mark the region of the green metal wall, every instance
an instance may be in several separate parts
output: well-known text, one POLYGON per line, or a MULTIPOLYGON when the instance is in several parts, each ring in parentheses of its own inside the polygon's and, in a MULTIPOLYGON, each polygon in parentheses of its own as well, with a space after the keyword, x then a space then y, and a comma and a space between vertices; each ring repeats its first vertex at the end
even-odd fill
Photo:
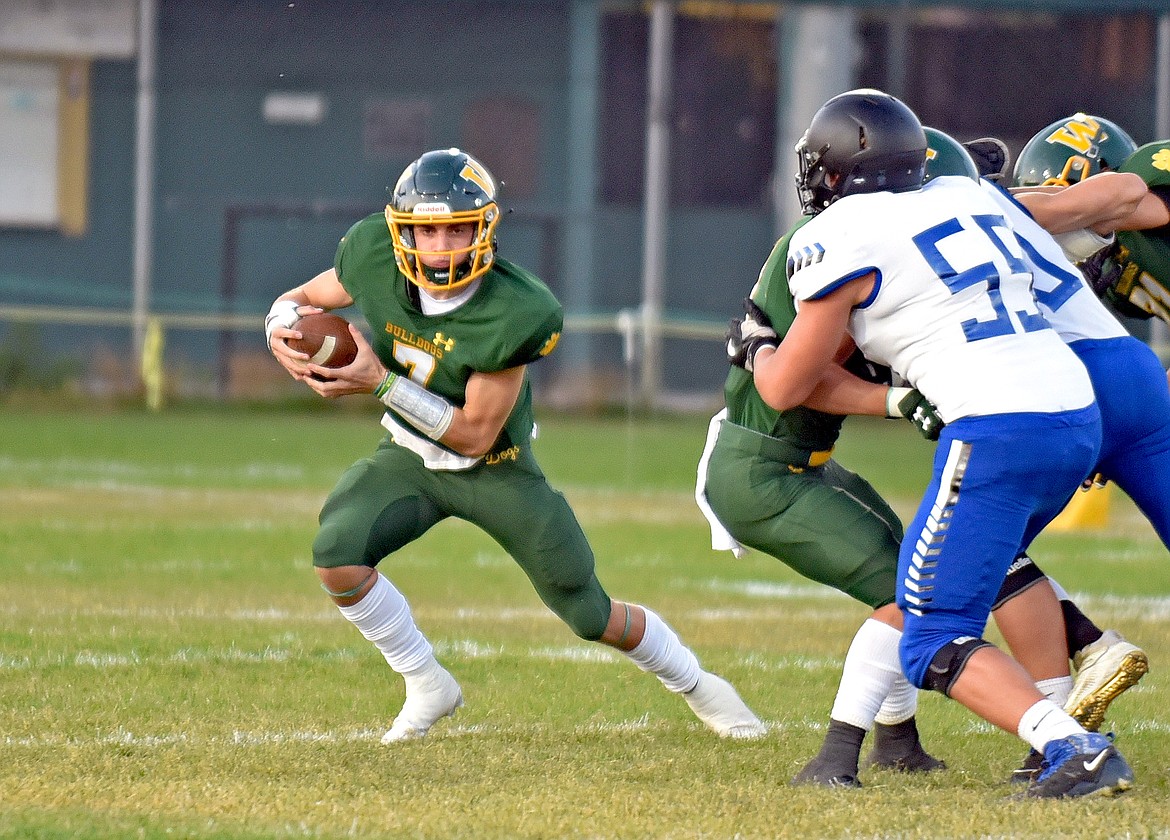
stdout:
MULTIPOLYGON (((535 105, 541 127, 533 194, 515 202, 500 231, 502 253, 542 272, 553 289, 563 294, 557 217, 564 211, 571 12, 567 2, 417 3, 389 2, 281 2, 209 0, 197 4, 165 0, 159 6, 154 244, 151 303, 154 311, 263 312, 273 296, 331 264, 335 243, 353 218, 247 218, 240 223, 234 301, 223 300, 224 209, 238 203, 321 203, 381 209, 388 187, 417 152, 394 159, 370 159, 363 151, 363 109, 370 100, 421 99, 431 103, 432 117, 425 147, 463 145, 467 106, 480 97, 513 96, 535 105), (263 98, 273 90, 311 91, 325 95, 328 115, 319 125, 270 125, 261 118, 263 98)), ((131 304, 136 71, 131 61, 96 61, 93 74, 89 233, 75 240, 47 231, 0 230, 0 302, 126 308, 131 304)), ((719 268, 743 279, 752 279, 771 239, 769 214, 763 207, 758 214, 679 213, 671 227, 669 308, 721 319, 731 297, 711 284, 711 243, 717 243, 719 268)), ((597 223, 594 302, 602 311, 637 305, 640 295, 641 214, 637 206, 603 211, 597 223)), ((207 333, 175 337, 192 346, 212 339, 207 333)), ((711 357, 711 383, 722 376, 722 360, 711 357)), ((78 332, 64 330, 59 340, 84 342, 78 332)), ((117 340, 118 330, 97 330, 103 341, 117 340)), ((170 347, 168 351, 202 355, 198 347, 170 347)))

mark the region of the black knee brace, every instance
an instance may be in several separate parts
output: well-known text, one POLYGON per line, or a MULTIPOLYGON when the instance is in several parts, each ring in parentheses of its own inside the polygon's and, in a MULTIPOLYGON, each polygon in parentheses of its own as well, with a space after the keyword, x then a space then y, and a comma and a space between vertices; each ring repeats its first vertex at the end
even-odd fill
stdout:
POLYGON ((1008 601, 1046 578, 1045 574, 1027 554, 1021 553, 1013 562, 1009 568, 992 608, 993 611, 1001 607, 1008 601))
POLYGON ((981 639, 967 636, 958 638, 948 643, 937 652, 927 669, 924 680, 924 688, 936 691, 948 696, 951 688, 960 675, 971 655, 978 649, 991 646, 989 642, 981 639))

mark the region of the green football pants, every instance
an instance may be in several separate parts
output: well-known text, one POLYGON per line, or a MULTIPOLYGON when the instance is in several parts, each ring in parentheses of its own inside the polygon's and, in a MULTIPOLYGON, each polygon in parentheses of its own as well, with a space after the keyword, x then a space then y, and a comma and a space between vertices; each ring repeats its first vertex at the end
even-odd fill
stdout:
POLYGON ((868 482, 831 460, 819 467, 796 468, 725 439, 731 436, 720 434, 709 460, 706 492, 711 507, 727 530, 742 544, 775 557, 805 577, 837 589, 875 609, 894 601, 899 546, 903 534, 900 519, 868 482))
POLYGON ((386 439, 371 456, 355 463, 341 477, 320 511, 320 528, 312 549, 314 566, 377 565, 385 557, 423 535, 434 525, 451 516, 476 524, 502 546, 524 571, 543 602, 581 638, 595 641, 603 635, 611 612, 610 598, 596 577, 593 552, 574 514, 563 495, 551 488, 528 448, 522 447, 514 460, 505 459, 493 464, 481 463, 466 471, 429 471, 418 456, 386 439))

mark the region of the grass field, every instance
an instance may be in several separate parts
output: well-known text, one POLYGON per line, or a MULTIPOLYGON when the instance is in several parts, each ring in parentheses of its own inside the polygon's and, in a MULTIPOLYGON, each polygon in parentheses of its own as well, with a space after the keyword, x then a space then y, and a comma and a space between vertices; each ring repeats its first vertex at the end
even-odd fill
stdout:
MULTIPOLYGON (((579 641, 543 609, 516 566, 486 537, 461 523, 447 522, 383 565, 464 690, 467 706, 423 741, 386 747, 377 741, 403 700, 401 683, 319 591, 308 557, 317 508, 340 470, 375 445, 376 418, 343 411, 174 410, 161 414, 39 410, 0 408, 0 616, 0 837, 14 837, 829 838, 1170 837, 1170 560, 1148 525, 1119 497, 1106 531, 1042 536, 1034 553, 1103 626, 1115 626, 1150 652, 1153 672, 1112 707, 1108 724, 1136 771, 1137 789, 1113 801, 1016 802, 1005 779, 1026 749, 941 696, 923 694, 919 718, 925 742, 950 768, 924 779, 864 771, 858 792, 789 787, 787 781, 818 748, 846 647, 866 609, 806 582, 769 557, 714 554, 690 494, 706 418, 588 420, 546 417, 537 450, 551 479, 573 502, 597 552, 600 576, 613 596, 648 603, 667 619, 710 667, 731 679, 772 730, 760 743, 724 743, 700 726, 683 702, 615 653, 579 641)), ((837 456, 868 477, 907 515, 928 473, 930 447, 902 423, 854 420, 837 456)))

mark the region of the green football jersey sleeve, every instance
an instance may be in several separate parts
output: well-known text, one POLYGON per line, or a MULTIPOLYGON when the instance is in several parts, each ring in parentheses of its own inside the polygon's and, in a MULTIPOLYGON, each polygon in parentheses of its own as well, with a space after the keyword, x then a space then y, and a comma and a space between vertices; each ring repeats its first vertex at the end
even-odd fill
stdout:
MULTIPOLYGON (((819 451, 831 449, 837 440, 844 418, 799 406, 779 413, 764 402, 754 384, 753 374, 739 367, 732 367, 725 381, 724 392, 729 421, 768 436, 782 439, 801 449, 819 451)), ((761 271, 750 297, 770 319, 779 337, 783 338, 796 316, 796 309, 788 284, 787 268, 789 243, 793 234, 812 217, 802 217, 774 246, 761 271)))

